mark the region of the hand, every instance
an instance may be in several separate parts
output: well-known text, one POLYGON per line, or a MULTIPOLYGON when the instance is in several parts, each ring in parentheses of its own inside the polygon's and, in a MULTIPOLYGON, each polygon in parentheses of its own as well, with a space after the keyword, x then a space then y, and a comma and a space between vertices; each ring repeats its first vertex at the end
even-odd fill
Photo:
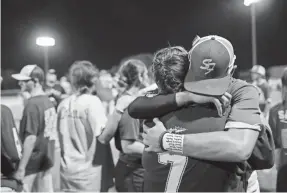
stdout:
POLYGON ((222 116, 223 112, 225 109, 225 108, 229 106, 231 101, 232 96, 229 93, 225 92, 221 97, 217 97, 207 96, 197 94, 185 91, 186 92, 177 93, 176 97, 176 101, 179 106, 182 106, 188 104, 192 102, 200 104, 213 103, 216 107, 219 115, 222 116))
POLYGON ((14 174, 13 177, 18 180, 20 181, 24 181, 23 180, 25 176, 25 169, 19 168, 18 169, 14 174))
POLYGON ((151 128, 147 126, 144 123, 143 128, 144 131, 143 136, 143 143, 148 146, 145 150, 146 151, 151 152, 155 152, 160 153, 158 152, 163 152, 163 151, 160 146, 159 139, 161 135, 166 129, 162 122, 157 118, 154 118, 153 121, 155 124, 155 126, 151 127, 151 128))

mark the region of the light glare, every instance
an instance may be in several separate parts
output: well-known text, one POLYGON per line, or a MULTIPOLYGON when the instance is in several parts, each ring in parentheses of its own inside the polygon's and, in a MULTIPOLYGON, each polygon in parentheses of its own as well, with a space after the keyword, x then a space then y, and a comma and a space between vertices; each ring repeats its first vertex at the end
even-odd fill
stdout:
POLYGON ((55 44, 55 39, 50 37, 39 37, 36 39, 36 43, 37 45, 47 47, 56 45, 55 44))
POLYGON ((250 6, 251 4, 259 2, 261 0, 244 0, 244 5, 246 6, 250 6))

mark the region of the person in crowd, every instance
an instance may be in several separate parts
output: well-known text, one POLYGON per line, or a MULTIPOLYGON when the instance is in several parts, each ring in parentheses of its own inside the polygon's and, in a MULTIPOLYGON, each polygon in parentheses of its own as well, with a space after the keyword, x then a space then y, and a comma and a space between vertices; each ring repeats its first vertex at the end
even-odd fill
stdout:
POLYGON ((268 83, 266 79, 266 70, 263 66, 259 65, 254 65, 251 70, 251 74, 252 84, 257 87, 260 93, 260 110, 263 112, 264 116, 267 116, 270 109, 271 100, 270 95, 270 88, 268 83))
MULTIPOLYGON (((20 192, 24 189, 23 188, 22 182, 13 178, 13 175, 16 170, 22 155, 22 148, 20 140, 13 116, 12 112, 11 112, 10 108, 2 104, 1 105, 1 192, 11 192, 15 191, 20 192)), ((2 75, 0 78, 0 86, 2 81, 2 75)))
MULTIPOLYGON (((226 100, 228 95, 224 96, 224 92, 229 91, 233 97, 231 101, 231 111, 228 115, 227 123, 225 127, 227 131, 218 131, 210 133, 179 135, 180 137, 185 136, 183 143, 183 155, 206 160, 236 162, 240 162, 249 158, 261 129, 257 124, 261 124, 261 120, 260 113, 258 109, 259 102, 257 89, 247 83, 230 78, 235 68, 234 63, 235 57, 231 43, 225 39, 217 36, 208 36, 199 39, 189 53, 190 64, 190 68, 185 80, 185 88, 199 94, 218 96, 222 96, 220 100, 226 100), (242 141, 241 135, 246 136, 244 141, 242 141), (197 78, 198 83, 192 78, 197 78), (221 141, 226 137, 226 142, 221 141), (185 149, 186 146, 193 148, 185 149), (212 52, 213 48, 217 52, 212 52), (206 61, 205 58, 211 58, 206 61), (199 62, 203 59, 203 63, 199 62)), ((181 107, 190 104, 190 102, 203 103, 218 101, 219 100, 204 96, 200 96, 187 92, 181 92, 167 95, 160 95, 153 97, 138 97, 129 107, 129 112, 132 117, 149 119, 155 117, 160 117, 181 107)), ((154 135, 156 130, 165 131, 164 126, 156 124, 154 128, 147 131, 146 141, 147 145, 158 145, 159 135, 154 135)), ((249 180, 248 187, 249 191, 259 191, 256 173, 253 172, 249 180)), ((268 164, 260 167, 272 167, 272 162, 268 164)), ((267 132, 265 126, 263 132, 265 137, 267 132)), ((250 159, 254 160, 253 154, 250 159)))
POLYGON ((98 89, 97 94, 99 96, 103 103, 105 107, 107 116, 111 114, 112 114, 113 110, 114 110, 115 102, 114 100, 117 94, 113 92, 113 79, 110 73, 101 71, 101 72, 99 75, 99 80, 97 85, 98 89))
POLYGON ((119 122, 121 118, 123 113, 127 107, 129 103, 133 101, 136 97, 138 93, 145 83, 148 78, 147 75, 147 69, 144 63, 139 60, 131 59, 123 63, 119 70, 119 78, 118 83, 121 88, 122 92, 118 98, 116 102, 116 106, 114 112, 109 116, 107 124, 103 132, 99 137, 99 141, 104 144, 108 143, 114 136, 117 130, 119 122))
POLYGON ((60 84, 61 86, 64 90, 67 95, 73 94, 72 93, 72 88, 70 82, 68 80, 67 76, 64 76, 60 78, 60 84))
POLYGON ((61 168, 60 172, 61 180, 61 191, 82 191, 99 192, 101 189, 101 182, 102 166, 93 164, 96 150, 97 138, 100 134, 106 123, 106 118, 104 108, 99 98, 93 94, 95 89, 94 82, 97 77, 97 70, 91 62, 87 61, 75 61, 69 69, 69 74, 74 93, 70 96, 61 102, 58 108, 58 127, 61 151, 61 168))
POLYGON ((54 69, 50 69, 46 75, 46 80, 45 91, 47 95, 48 95, 50 99, 50 100, 55 104, 56 108, 61 101, 61 100, 67 97, 65 91, 61 85, 57 80, 57 76, 55 71, 54 69))
POLYGON ((281 79, 282 83, 282 103, 280 103, 276 105, 270 109, 269 119, 269 123, 272 130, 275 143, 276 151, 276 167, 278 172, 277 175, 277 183, 276 192, 287 192, 287 182, 286 184, 287 176, 287 103, 286 105, 287 97, 287 68, 285 68, 284 71, 283 75, 281 79))
POLYGON ((126 61, 119 70, 120 80, 121 80, 120 84, 124 85, 126 86, 125 90, 119 98, 116 105, 116 110, 109 119, 106 127, 103 132, 99 138, 99 141, 103 143, 108 143, 115 134, 115 143, 117 148, 120 152, 120 156, 115 169, 115 179, 116 187, 117 191, 122 192, 141 192, 143 185, 143 177, 144 171, 141 164, 141 157, 144 147, 143 143, 141 141, 140 123, 139 120, 133 119, 129 116, 125 109, 126 107, 121 106, 121 100, 129 100, 130 102, 135 98, 142 87, 147 78, 147 70, 145 64, 138 60, 132 60, 134 59, 126 61))
POLYGON ((23 181, 25 191, 32 192, 32 191, 39 192, 53 192, 52 178, 50 169, 52 168, 54 160, 55 142, 57 141, 56 124, 56 109, 43 90, 44 78, 44 71, 36 65, 27 65, 22 68, 19 74, 13 74, 12 77, 18 81, 22 92, 26 91, 31 95, 24 109, 22 118, 20 124, 19 134, 23 144, 23 149, 22 156, 14 176, 18 181, 23 181))

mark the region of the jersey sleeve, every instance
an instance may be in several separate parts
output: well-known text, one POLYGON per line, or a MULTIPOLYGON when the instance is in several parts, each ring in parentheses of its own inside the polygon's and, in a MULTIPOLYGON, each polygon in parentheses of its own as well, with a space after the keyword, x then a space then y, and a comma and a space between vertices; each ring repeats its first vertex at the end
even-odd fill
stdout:
POLYGON ((242 85, 238 85, 239 83, 236 85, 235 83, 233 90, 231 90, 232 99, 231 104, 231 110, 227 123, 225 127, 228 128, 247 128, 260 131, 261 130, 259 124, 261 124, 262 123, 260 115, 261 114, 259 108, 259 94, 256 88, 250 84, 246 83, 242 85))
POLYGON ((141 96, 136 99, 129 105, 128 110, 129 113, 131 117, 139 119, 151 119, 156 117, 160 117, 178 109, 178 107, 176 103, 175 94, 169 94, 167 95, 146 96, 141 96))

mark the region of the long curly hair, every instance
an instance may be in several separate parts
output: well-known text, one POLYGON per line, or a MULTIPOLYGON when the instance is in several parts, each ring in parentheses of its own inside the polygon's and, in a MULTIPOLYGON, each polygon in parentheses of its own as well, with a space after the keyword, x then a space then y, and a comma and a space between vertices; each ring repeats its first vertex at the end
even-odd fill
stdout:
POLYGON ((156 52, 153 61, 153 69, 152 69, 155 81, 159 88, 160 93, 166 94, 169 93, 174 93, 180 91, 184 89, 184 85, 183 87, 185 77, 189 68, 189 64, 188 53, 184 48, 179 46, 174 46, 176 47, 172 47, 164 48, 156 52))
POLYGON ((74 89, 79 91, 82 94, 88 91, 88 89, 94 86, 94 81, 93 83, 94 78, 98 77, 98 71, 97 69, 91 62, 87 61, 75 61, 72 65, 69 70, 69 77, 72 85, 74 89))

